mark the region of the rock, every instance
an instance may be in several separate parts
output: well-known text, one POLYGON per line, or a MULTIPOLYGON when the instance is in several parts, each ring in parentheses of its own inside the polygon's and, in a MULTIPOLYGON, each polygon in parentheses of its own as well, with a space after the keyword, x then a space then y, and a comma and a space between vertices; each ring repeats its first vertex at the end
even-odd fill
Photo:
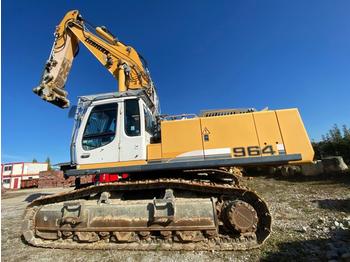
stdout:
POLYGON ((344 261, 350 261, 350 252, 342 254, 341 258, 343 262, 344 261))
POLYGON ((348 246, 343 246, 345 245, 341 246, 338 250, 338 252, 342 257, 342 254, 345 254, 349 252, 350 250, 346 247, 348 246))
POLYGON ((335 221, 334 224, 336 227, 339 227, 340 225, 338 221, 335 221))
POLYGON ((319 217, 318 222, 320 223, 324 223, 325 222, 325 218, 323 217, 319 217))
POLYGON ((343 222, 344 227, 350 228, 350 217, 347 217, 343 218, 342 224, 343 222))
POLYGON ((302 233, 306 233, 307 231, 307 227, 303 226, 299 231, 302 233))
POLYGON ((326 254, 327 258, 328 259, 336 259, 338 256, 337 252, 334 250, 329 250, 329 252, 328 250, 326 254))
POLYGON ((332 250, 335 249, 334 245, 331 243, 327 243, 326 245, 328 249, 332 250))
POLYGON ((330 156, 332 157, 327 157, 322 159, 322 163, 324 168, 324 172, 342 172, 348 170, 348 167, 341 156, 330 156))
POLYGON ((321 174, 325 171, 324 170, 323 166, 322 161, 318 160, 310 164, 305 164, 300 166, 301 170, 301 174, 305 176, 316 176, 321 174))

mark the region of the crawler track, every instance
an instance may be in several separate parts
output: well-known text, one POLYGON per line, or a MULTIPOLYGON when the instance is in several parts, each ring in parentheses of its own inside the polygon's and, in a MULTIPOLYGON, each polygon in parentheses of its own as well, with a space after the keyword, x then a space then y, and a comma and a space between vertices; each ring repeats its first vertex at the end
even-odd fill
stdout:
POLYGON ((217 183, 205 181, 199 181, 180 179, 163 179, 117 182, 84 188, 69 192, 45 197, 34 201, 29 205, 25 211, 22 228, 23 236, 28 243, 34 246, 52 248, 85 249, 108 249, 131 250, 245 250, 255 248, 261 245, 268 237, 271 231, 271 218, 266 204, 256 193, 236 184, 222 183, 217 183), (131 232, 133 235, 133 241, 118 241, 113 234, 114 228, 98 229, 82 229, 71 227, 70 234, 64 234, 66 229, 62 228, 58 228, 58 238, 55 240, 46 239, 38 236, 35 221, 36 216, 41 209, 46 206, 69 201, 78 201, 89 198, 92 195, 98 195, 104 192, 109 192, 113 193, 146 190, 165 190, 169 188, 189 192, 201 194, 205 194, 215 200, 217 222, 217 231, 213 233, 192 229, 191 231, 183 231, 180 227, 179 231, 166 231, 166 225, 161 229, 147 233, 147 238, 139 231, 131 232), (253 207, 257 215, 258 220, 256 230, 249 232, 239 233, 225 226, 223 211, 226 204, 232 200, 238 200, 248 204, 253 207), (80 231, 88 231, 98 238, 93 241, 80 241, 74 236, 80 231), (194 236, 200 235, 199 239, 193 238, 193 241, 188 239, 178 238, 179 234, 187 234, 194 236), (164 232, 169 232, 165 236, 164 232))

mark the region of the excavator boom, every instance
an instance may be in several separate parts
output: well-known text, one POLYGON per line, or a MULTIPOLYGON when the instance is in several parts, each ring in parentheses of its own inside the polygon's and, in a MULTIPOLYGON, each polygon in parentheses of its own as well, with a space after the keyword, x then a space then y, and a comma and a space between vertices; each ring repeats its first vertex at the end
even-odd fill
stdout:
POLYGON ((97 35, 87 29, 87 24, 76 9, 67 13, 56 28, 54 43, 48 60, 45 65, 44 71, 39 86, 33 89, 34 93, 38 94, 41 98, 53 104, 62 108, 69 107, 68 93, 65 89, 65 85, 75 57, 78 53, 79 43, 82 43, 94 56, 113 76, 118 82, 119 93, 127 91, 127 90, 144 89, 156 108, 158 104, 156 91, 148 70, 141 56, 130 46, 125 45, 115 37, 104 27, 95 27, 97 35))

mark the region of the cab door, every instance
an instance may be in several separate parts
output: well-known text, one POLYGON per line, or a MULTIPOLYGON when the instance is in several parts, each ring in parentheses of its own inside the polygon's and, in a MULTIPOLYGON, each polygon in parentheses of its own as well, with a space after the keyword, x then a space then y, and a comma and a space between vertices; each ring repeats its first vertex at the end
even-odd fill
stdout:
POLYGON ((131 99, 125 99, 122 105, 121 119, 122 125, 120 129, 120 145, 119 143, 120 161, 122 162, 129 161, 142 160, 146 160, 146 149, 144 136, 145 136, 144 120, 144 116, 142 111, 143 107, 142 101, 136 97, 131 99))
POLYGON ((100 163, 119 162, 119 139, 118 133, 120 118, 120 107, 117 101, 108 102, 104 101, 99 102, 94 102, 87 111, 81 124, 79 132, 77 136, 75 147, 76 149, 76 154, 77 164, 89 164, 100 163))

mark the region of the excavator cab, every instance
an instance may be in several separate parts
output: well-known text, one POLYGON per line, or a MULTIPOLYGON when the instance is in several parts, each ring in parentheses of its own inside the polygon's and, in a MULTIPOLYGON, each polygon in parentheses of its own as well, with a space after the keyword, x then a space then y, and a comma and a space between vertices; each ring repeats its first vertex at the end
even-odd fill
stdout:
POLYGON ((93 96, 80 96, 75 118, 75 126, 73 132, 71 147, 71 156, 73 164, 80 165, 89 165, 89 168, 108 166, 116 166, 119 162, 140 161, 140 163, 146 160, 146 148, 150 141, 154 131, 155 125, 155 118, 146 102, 139 96, 125 96, 118 93, 112 93, 93 96))

